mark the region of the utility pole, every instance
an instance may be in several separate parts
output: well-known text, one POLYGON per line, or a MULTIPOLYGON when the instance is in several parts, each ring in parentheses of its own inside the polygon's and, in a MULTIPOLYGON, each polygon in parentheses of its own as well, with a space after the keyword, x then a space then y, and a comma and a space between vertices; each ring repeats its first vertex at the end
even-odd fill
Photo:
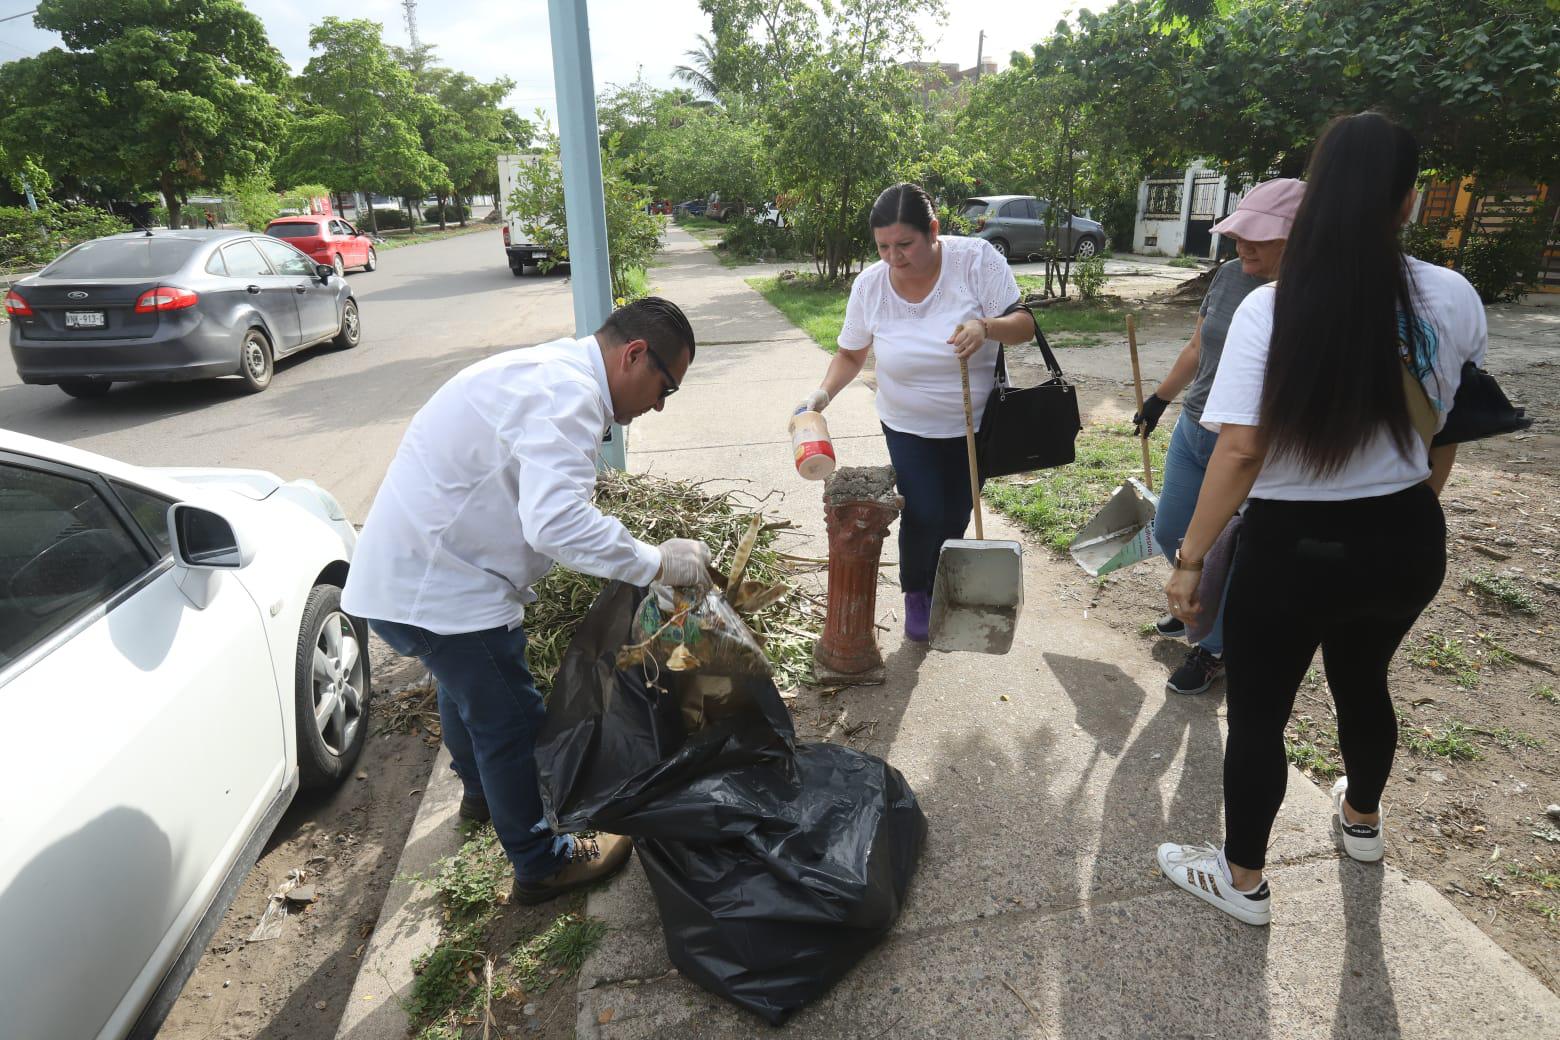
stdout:
POLYGON ((977 58, 974 74, 974 80, 978 83, 982 73, 984 31, 981 30, 978 37, 977 58))
MULTIPOLYGON (((599 134, 588 25, 587 0, 548 0, 558 114, 558 122, 576 336, 590 335, 604 323, 612 308, 610 273, 599 134)), ((600 454, 603 464, 622 470, 626 465, 626 430, 614 423, 600 454)))
POLYGON ((414 55, 420 56, 421 44, 416 21, 416 0, 402 0, 403 11, 410 44, 410 48, 414 55))

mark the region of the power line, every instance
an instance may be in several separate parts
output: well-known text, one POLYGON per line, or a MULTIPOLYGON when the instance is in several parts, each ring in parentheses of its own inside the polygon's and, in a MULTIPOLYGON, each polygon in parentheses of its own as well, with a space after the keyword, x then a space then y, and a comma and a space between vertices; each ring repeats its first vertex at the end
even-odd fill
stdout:
POLYGON ((37 8, 34 8, 11 16, 0 17, 0 22, 4 22, 28 16, 36 13, 37 8))

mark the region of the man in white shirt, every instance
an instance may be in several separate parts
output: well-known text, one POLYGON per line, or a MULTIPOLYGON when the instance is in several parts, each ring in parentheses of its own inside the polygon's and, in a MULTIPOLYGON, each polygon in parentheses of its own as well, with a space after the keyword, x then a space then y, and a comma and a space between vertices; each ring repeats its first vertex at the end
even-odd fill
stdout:
POLYGON ((616 310, 596 334, 498 354, 465 369, 444 385, 411 421, 364 524, 343 596, 345 610, 368 619, 373 630, 400 654, 418 657, 436 677, 444 742, 465 788, 461 814, 492 823, 516 871, 514 901, 533 905, 607 876, 626 863, 631 843, 616 835, 582 839, 552 833, 543 816, 534 759, 534 740, 546 713, 525 662, 524 606, 536 599, 531 587, 556 562, 578 571, 642 586, 653 580, 680 586, 705 584, 709 550, 699 541, 676 539, 655 547, 642 542, 592 504, 598 452, 614 421, 623 424, 663 404, 675 392, 695 354, 694 334, 678 306, 653 296, 616 310))

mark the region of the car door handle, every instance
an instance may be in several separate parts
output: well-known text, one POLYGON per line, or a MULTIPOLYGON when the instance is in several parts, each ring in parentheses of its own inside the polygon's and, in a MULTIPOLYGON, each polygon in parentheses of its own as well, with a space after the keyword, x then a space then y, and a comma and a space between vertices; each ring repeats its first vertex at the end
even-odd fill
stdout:
POLYGON ((262 290, 259 285, 250 284, 245 287, 248 294, 260 294, 262 290))
POLYGON ((293 287, 293 291, 297 294, 306 294, 308 291, 308 286, 301 284, 295 284, 293 287))

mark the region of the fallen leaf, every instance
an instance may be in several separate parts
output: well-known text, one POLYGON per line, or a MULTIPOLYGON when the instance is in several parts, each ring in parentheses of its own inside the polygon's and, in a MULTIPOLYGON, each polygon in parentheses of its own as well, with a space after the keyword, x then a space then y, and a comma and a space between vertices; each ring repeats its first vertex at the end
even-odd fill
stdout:
POLYGON ((357 780, 366 780, 368 776, 367 771, 359 771, 356 775, 357 780))
POLYGON ((598 1024, 603 1025, 607 1024, 613 1019, 615 1012, 613 1008, 607 1008, 598 1014, 598 1024))

